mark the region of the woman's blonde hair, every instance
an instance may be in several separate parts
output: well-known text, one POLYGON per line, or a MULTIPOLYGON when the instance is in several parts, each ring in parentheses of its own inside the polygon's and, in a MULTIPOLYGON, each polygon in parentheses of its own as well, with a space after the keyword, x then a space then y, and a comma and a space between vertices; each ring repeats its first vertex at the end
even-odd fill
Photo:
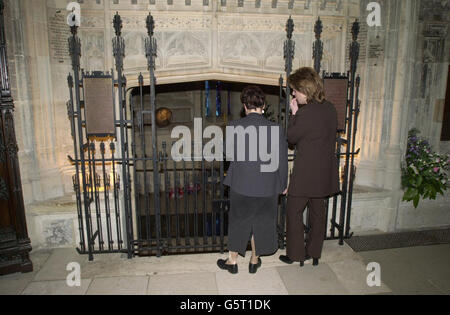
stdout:
POLYGON ((325 95, 322 80, 315 70, 309 67, 302 67, 297 70, 289 76, 288 81, 289 86, 307 96, 307 102, 316 101, 322 103, 325 99, 325 95))

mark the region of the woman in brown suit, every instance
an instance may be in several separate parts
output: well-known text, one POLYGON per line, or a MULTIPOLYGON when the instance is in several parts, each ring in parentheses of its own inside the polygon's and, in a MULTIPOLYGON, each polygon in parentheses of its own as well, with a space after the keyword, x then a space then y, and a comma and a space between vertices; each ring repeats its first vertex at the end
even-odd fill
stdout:
POLYGON ((322 251, 326 226, 326 218, 325 199, 339 192, 338 171, 338 164, 336 154, 337 115, 335 107, 329 102, 325 100, 322 80, 313 69, 304 67, 299 69, 288 78, 288 83, 293 90, 294 98, 290 104, 291 112, 288 128, 288 142, 292 145, 296 145, 297 154, 288 190, 286 230, 287 247, 286 256, 280 256, 280 260, 291 265, 294 261, 299 262, 301 267, 306 259, 313 258, 313 265, 317 265, 322 251), (311 229, 305 246, 304 235, 303 212, 309 204, 311 229))

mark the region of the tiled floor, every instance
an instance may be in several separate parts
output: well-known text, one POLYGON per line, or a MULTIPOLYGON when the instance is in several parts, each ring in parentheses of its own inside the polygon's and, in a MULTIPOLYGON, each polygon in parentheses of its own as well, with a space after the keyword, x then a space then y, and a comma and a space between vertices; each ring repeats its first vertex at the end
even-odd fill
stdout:
POLYGON ((227 255, 212 254, 154 257, 139 257, 129 260, 119 254, 96 255, 94 262, 88 262, 87 256, 80 256, 73 248, 37 251, 30 255, 34 265, 34 272, 26 274, 15 274, 0 277, 0 294, 79 294, 94 295, 98 294, 171 295, 290 295, 317 294, 450 294, 450 245, 405 248, 401 249, 356 253, 347 245, 339 246, 336 241, 326 241, 324 247, 323 256, 318 267, 313 267, 309 260, 302 269, 297 265, 285 265, 278 260, 278 256, 286 253, 280 250, 273 256, 262 258, 263 264, 256 274, 248 274, 248 262, 250 255, 239 259, 239 274, 233 275, 216 267, 216 260, 227 255), (381 286, 369 287, 366 280, 369 273, 366 269, 369 262, 378 262, 381 267, 381 286), (66 267, 70 262, 78 262, 81 270, 81 281, 80 286, 69 287, 66 280, 72 271, 66 267))

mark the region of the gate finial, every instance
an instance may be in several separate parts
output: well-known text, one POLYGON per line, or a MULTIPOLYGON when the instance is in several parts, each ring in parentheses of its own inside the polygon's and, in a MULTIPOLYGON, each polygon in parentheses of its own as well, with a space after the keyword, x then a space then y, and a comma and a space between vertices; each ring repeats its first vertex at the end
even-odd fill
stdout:
POLYGON ((323 31, 323 25, 321 19, 320 21, 320 17, 318 17, 318 20, 316 22, 314 30, 315 30, 316 39, 320 39, 322 31, 323 31))
POLYGON ((69 73, 68 78, 68 84, 69 88, 73 88, 74 84, 73 82, 73 78, 71 73, 69 73))
POLYGON ((151 38, 154 34, 154 30, 155 24, 154 19, 150 12, 149 11, 149 15, 147 17, 146 21, 146 25, 148 33, 148 34, 151 38))
POLYGON ((114 18, 113 22, 116 35, 117 36, 121 36, 122 22, 122 20, 117 11, 116 14, 114 17, 114 18))
POLYGON ((356 20, 353 24, 352 29, 353 41, 357 41, 360 29, 360 27, 358 19, 356 19, 356 20))
POLYGON ((360 46, 358 42, 357 43, 358 35, 360 30, 360 26, 357 18, 356 20, 353 24, 352 29, 353 41, 350 45, 350 61, 351 59, 350 69, 352 80, 354 80, 357 66, 357 64, 359 57, 360 46))
POLYGON ((78 27, 77 25, 74 25, 70 27, 71 31, 71 33, 74 37, 75 36, 77 35, 78 27))
POLYGON ((287 38, 290 39, 292 38, 292 36, 294 29, 294 23, 291 17, 291 15, 290 15, 286 25, 287 38))

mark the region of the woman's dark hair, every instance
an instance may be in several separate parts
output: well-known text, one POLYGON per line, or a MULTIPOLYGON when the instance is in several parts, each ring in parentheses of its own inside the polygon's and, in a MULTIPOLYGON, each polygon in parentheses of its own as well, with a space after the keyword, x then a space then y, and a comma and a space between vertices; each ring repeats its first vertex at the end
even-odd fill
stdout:
POLYGON ((307 102, 316 101, 321 103, 325 100, 325 96, 323 84, 322 80, 315 70, 311 68, 307 67, 297 69, 294 73, 289 76, 288 81, 289 86, 307 96, 307 102))
POLYGON ((241 101, 249 110, 253 109, 262 108, 265 104, 265 95, 263 91, 258 86, 254 86, 252 85, 244 88, 241 94, 241 101))

